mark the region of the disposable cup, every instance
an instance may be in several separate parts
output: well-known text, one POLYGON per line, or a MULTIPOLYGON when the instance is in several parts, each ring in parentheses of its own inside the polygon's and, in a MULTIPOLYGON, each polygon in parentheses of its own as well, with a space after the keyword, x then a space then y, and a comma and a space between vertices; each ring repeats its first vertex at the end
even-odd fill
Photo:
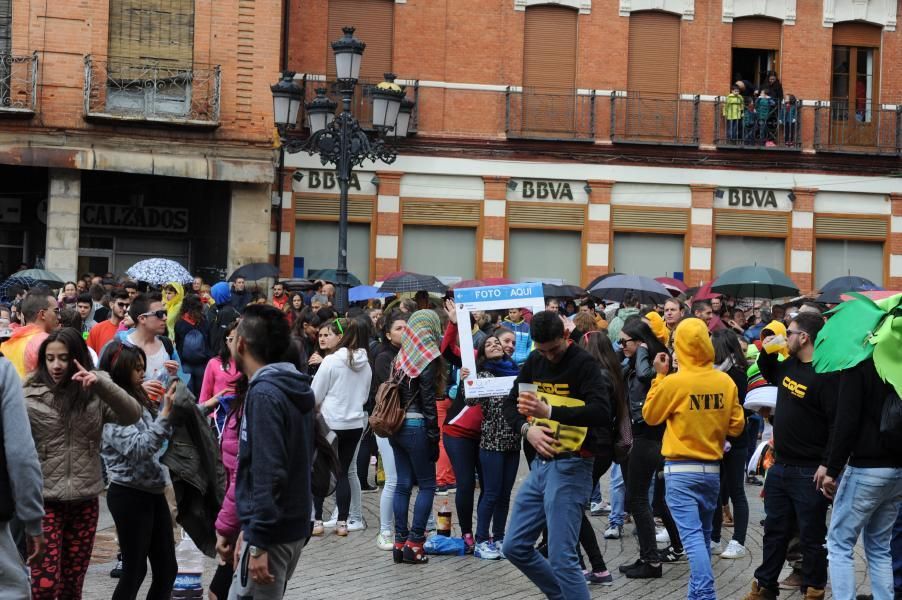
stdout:
POLYGON ((518 383, 518 393, 521 394, 529 392, 533 393, 537 393, 538 390, 537 385, 528 383, 518 383))

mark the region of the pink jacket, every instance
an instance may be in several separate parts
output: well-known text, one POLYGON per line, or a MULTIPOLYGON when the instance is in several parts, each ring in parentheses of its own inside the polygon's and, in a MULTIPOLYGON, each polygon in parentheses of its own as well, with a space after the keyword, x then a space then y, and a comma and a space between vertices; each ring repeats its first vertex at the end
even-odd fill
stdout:
POLYGON ((235 383, 240 377, 240 372, 238 371, 234 360, 230 359, 228 366, 228 371, 224 370, 221 361, 219 357, 214 357, 208 361, 205 371, 199 398, 197 402, 202 403, 207 401, 214 395, 222 391, 227 388, 233 390, 235 383))
POLYGON ((240 523, 237 513, 235 494, 235 485, 238 462, 240 415, 230 414, 223 429, 221 440, 221 458, 227 477, 227 487, 223 502, 215 523, 215 528, 217 532, 225 537, 234 540, 240 532, 240 523))

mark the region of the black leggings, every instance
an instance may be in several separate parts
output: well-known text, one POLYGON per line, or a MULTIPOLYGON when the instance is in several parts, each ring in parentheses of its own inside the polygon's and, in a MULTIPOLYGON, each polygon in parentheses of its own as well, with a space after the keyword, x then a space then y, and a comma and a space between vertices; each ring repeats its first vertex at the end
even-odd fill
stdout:
POLYGON ((357 474, 362 489, 371 488, 368 477, 370 466, 371 457, 377 455, 378 451, 376 444, 375 436, 372 430, 368 427, 361 441, 357 459, 357 474))
MULTIPOLYGON (((666 530, 670 539, 670 545, 678 552, 683 550, 679 532, 665 499, 666 490, 664 477, 660 474, 656 473, 653 500, 653 512, 662 519, 662 523, 666 530)), ((659 467, 663 468, 663 461, 659 467)))
MULTIPOLYGON (((338 521, 347 522, 349 514, 351 497, 350 484, 348 478, 348 472, 363 431, 361 428, 346 430, 333 430, 337 437, 338 449, 339 470, 336 488, 336 502, 338 509, 338 521)), ((323 517, 323 497, 314 497, 315 519, 321 521, 323 517)))
POLYGON ((107 492, 107 504, 116 525, 123 565, 122 573, 112 597, 114 600, 135 599, 146 576, 148 558, 152 571, 152 582, 146 597, 150 600, 169 600, 178 570, 170 512, 164 493, 154 494, 112 483, 107 492))
MULTIPOLYGON (((579 535, 579 543, 585 551, 588 557, 592 572, 597 573, 608 571, 600 549, 595 532, 584 510, 579 535)), ((592 477, 592 481, 595 482, 608 471, 612 462, 612 455, 608 454, 603 456, 596 456, 594 460, 592 477)), ((580 558, 582 564, 582 555, 580 558)))

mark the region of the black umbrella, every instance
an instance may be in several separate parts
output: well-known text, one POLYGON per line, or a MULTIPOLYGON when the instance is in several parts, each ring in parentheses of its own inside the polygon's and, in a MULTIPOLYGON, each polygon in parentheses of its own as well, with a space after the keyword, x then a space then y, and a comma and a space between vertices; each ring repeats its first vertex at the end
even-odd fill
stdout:
POLYGON ((573 298, 585 295, 587 291, 579 286, 563 284, 561 285, 547 283, 543 283, 543 296, 546 298, 573 298))
POLYGON ((242 277, 247 280, 256 280, 266 278, 276 278, 279 274, 279 268, 273 264, 259 262, 246 264, 238 268, 229 276, 228 281, 235 281, 238 277, 242 277))
POLYGON ((28 291, 38 285, 38 281, 30 277, 25 277, 15 274, 0 283, 0 298, 9 300, 12 299, 9 293, 12 287, 18 286, 28 291))
POLYGON ((829 304, 837 304, 841 302, 841 295, 848 292, 875 291, 879 291, 883 289, 879 286, 870 280, 862 277, 849 275, 836 278, 826 283, 821 290, 821 294, 817 297, 816 301, 829 304))
POLYGON ((659 304, 672 297, 668 290, 659 282, 647 277, 635 275, 617 275, 604 279, 589 290, 590 294, 604 300, 623 302, 627 295, 632 294, 638 297, 640 303, 646 304, 650 303, 659 304))
POLYGON ((800 290, 789 277, 777 269, 755 265, 736 267, 725 272, 716 279, 710 287, 713 292, 724 294, 738 298, 748 297, 755 298, 776 298, 797 296, 800 290))
POLYGON ((423 290, 431 292, 443 293, 448 289, 442 282, 432 275, 427 275, 405 272, 389 278, 384 281, 378 291, 385 293, 390 293, 415 292, 423 290))
MULTIPOLYGON (((337 269, 319 269, 317 270, 310 270, 308 273, 308 278, 312 280, 323 280, 334 284, 338 283, 337 269)), ((347 275, 348 286, 355 287, 363 284, 360 279, 350 272, 347 275)))
POLYGON ((597 277, 588 284, 585 289, 589 290, 595 286, 600 282, 606 279, 614 276, 621 275, 621 273, 611 272, 597 277))

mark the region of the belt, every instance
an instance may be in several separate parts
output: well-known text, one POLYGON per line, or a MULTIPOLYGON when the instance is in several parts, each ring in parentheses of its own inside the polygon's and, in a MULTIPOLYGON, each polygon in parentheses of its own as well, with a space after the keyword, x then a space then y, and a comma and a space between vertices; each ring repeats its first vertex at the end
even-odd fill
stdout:
POLYGON ((718 474, 720 471, 720 464, 705 464, 697 463, 675 464, 669 463, 664 465, 664 473, 695 473, 718 474))
POLYGON ((425 425, 425 418, 405 418, 403 424, 411 426, 421 426, 425 425))

